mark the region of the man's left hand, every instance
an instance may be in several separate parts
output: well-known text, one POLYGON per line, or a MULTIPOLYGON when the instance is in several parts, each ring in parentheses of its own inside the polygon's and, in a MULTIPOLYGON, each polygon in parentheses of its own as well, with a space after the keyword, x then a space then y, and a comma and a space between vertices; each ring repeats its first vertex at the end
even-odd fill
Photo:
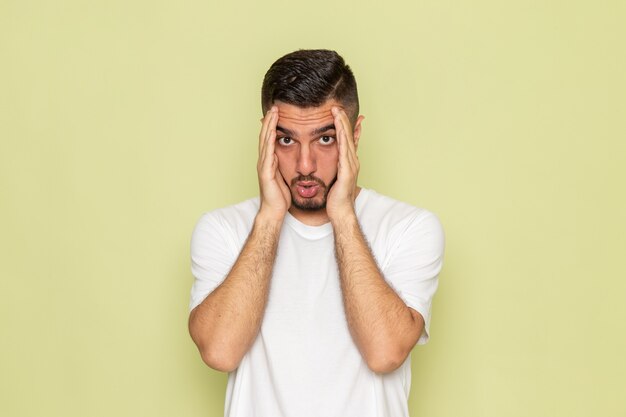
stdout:
POLYGON ((331 222, 333 222, 355 214, 354 205, 357 193, 357 180, 360 166, 356 150, 356 146, 350 121, 345 111, 338 107, 333 107, 331 111, 334 117, 337 144, 339 153, 338 160, 338 171, 336 181, 331 188, 328 195, 326 209, 331 222))

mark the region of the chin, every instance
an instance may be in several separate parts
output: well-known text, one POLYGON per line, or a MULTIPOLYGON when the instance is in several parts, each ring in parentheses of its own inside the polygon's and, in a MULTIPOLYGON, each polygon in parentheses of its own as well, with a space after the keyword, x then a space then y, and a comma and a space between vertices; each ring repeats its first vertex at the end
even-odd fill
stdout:
POLYGON ((298 196, 294 196, 292 193, 292 206, 298 209, 306 211, 314 211, 321 210, 326 208, 326 200, 325 195, 322 199, 316 198, 304 199, 298 196))

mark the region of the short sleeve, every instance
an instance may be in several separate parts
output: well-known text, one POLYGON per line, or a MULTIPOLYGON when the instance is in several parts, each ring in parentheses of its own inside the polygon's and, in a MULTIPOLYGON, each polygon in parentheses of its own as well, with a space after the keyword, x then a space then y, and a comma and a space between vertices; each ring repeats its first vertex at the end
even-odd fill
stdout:
POLYGON ((383 271, 385 278, 407 305, 417 311, 423 316, 425 324, 424 330, 417 343, 424 344, 428 341, 430 325, 432 301, 438 286, 438 275, 442 268, 444 249, 444 235, 442 227, 437 217, 428 211, 422 211, 407 225, 402 225, 406 228, 394 244, 383 271))
POLYGON ((229 246, 228 231, 215 213, 206 213, 199 220, 195 227, 191 241, 191 270, 195 279, 192 287, 189 308, 191 310, 201 303, 213 290, 223 282, 236 260, 236 255, 229 246))

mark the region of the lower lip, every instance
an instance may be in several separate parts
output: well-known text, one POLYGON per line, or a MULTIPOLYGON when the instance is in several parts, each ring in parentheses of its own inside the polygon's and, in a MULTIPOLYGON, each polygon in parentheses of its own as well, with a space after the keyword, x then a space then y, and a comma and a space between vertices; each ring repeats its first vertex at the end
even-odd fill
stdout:
POLYGON ((318 193, 319 189, 319 185, 315 185, 313 186, 307 187, 301 186, 297 186, 296 189, 299 195, 300 196, 304 198, 311 198, 315 196, 318 193))

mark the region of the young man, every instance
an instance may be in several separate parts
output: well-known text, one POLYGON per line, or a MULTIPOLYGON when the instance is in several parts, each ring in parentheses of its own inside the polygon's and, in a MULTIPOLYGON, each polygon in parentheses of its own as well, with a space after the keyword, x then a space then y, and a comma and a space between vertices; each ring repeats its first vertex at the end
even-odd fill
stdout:
POLYGON ((357 185, 359 166, 357 151, 362 125, 354 76, 337 52, 324 50, 300 50, 282 57, 271 66, 265 77, 262 89, 263 120, 259 140, 258 174, 260 197, 205 214, 196 225, 192 240, 192 271, 196 279, 191 294, 189 330, 207 366, 229 373, 225 413, 229 417, 357 417, 408 416, 407 400, 410 386, 410 352, 416 343, 427 342, 431 303, 443 257, 443 234, 438 219, 428 211, 404 204, 357 185))

